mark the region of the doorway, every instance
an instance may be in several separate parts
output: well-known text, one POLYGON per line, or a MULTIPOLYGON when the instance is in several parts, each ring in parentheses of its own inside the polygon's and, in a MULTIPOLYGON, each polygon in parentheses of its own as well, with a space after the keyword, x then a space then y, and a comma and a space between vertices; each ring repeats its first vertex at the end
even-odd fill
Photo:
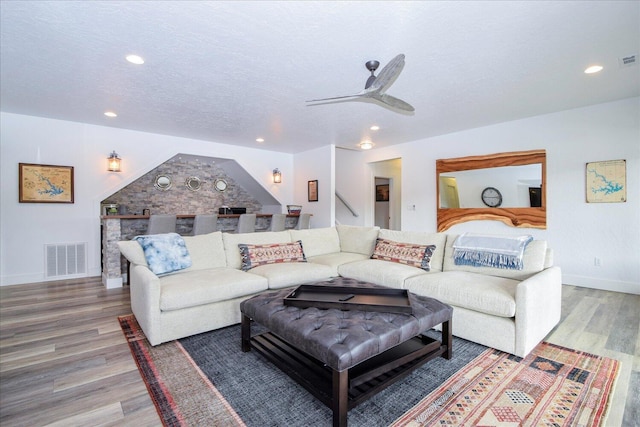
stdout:
POLYGON ((391 181, 389 178, 375 177, 375 194, 374 225, 384 229, 389 229, 390 219, 390 204, 391 190, 390 192, 391 181))

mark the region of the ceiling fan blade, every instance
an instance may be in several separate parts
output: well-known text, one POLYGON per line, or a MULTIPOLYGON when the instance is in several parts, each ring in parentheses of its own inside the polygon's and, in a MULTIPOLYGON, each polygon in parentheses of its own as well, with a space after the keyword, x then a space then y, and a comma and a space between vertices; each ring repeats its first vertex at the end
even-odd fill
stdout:
POLYGON ((368 89, 370 91, 377 91, 382 92, 392 84, 403 69, 405 61, 404 60, 405 57, 404 54, 399 54, 390 61, 380 72, 373 83, 368 89))
POLYGON ((368 89, 376 80, 376 76, 372 75, 367 79, 365 86, 365 89, 368 89))
POLYGON ((356 94, 343 96, 332 97, 319 99, 306 100, 305 102, 317 102, 333 100, 342 99, 352 98, 362 96, 360 93, 356 94))
POLYGON ((416 109, 411 105, 404 101, 390 95, 383 93, 372 97, 373 98, 378 100, 392 107, 402 110, 412 112, 416 109))

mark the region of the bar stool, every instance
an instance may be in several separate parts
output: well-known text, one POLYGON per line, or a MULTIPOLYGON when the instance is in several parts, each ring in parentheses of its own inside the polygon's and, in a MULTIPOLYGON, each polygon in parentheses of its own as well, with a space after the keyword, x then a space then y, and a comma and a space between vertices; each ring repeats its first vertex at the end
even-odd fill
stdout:
POLYGON ((176 215, 164 214, 152 214, 149 218, 148 226, 146 234, 156 234, 169 233, 176 232, 176 215))
POLYGON ((255 232, 256 214, 241 214, 239 217, 237 226, 236 233, 246 233, 255 232))
POLYGON ((268 231, 281 231, 285 230, 285 226, 286 214, 273 214, 271 218, 271 222, 268 231))
POLYGON ((295 229, 299 230, 304 229, 309 229, 310 227, 310 222, 311 214, 305 213, 301 213, 299 216, 295 229))
POLYGON ((207 234, 217 231, 217 224, 218 214, 200 214, 194 216, 193 228, 192 235, 196 235, 207 234))

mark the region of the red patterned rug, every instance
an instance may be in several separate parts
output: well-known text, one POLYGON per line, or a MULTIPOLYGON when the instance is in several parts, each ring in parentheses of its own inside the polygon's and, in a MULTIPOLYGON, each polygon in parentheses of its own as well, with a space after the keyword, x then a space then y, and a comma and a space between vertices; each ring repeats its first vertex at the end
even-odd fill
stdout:
MULTIPOLYGON (((487 349, 472 359, 416 405, 391 425, 408 427, 431 426, 552 426, 556 427, 573 426, 597 427, 605 426, 605 418, 619 366, 618 361, 541 342, 527 358, 523 359, 492 349, 487 349)), ((149 344, 133 315, 119 317, 119 321, 144 381, 164 426, 210 425, 231 426, 264 425, 243 420, 193 359, 178 340, 154 347, 149 344)), ((287 425, 325 425, 330 414, 324 419, 320 419, 315 423, 290 421, 287 425)), ((354 422, 349 425, 371 425, 371 423, 354 422)), ((273 418, 270 425, 279 425, 273 418)))
POLYGON ((614 383, 619 367, 619 362, 612 359, 574 350, 543 342, 539 345, 524 359, 492 349, 486 351, 431 393, 412 409, 396 421, 392 426, 488 426, 603 426, 614 383))

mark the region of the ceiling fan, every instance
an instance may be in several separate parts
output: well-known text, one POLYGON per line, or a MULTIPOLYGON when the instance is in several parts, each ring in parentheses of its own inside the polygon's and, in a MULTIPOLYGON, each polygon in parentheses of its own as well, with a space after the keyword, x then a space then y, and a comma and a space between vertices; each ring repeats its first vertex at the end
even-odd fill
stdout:
POLYGON ((313 103, 342 99, 348 100, 361 98, 368 99, 372 99, 387 106, 404 111, 411 112, 415 110, 413 106, 404 101, 385 93, 385 90, 396 80, 405 65, 404 54, 399 54, 383 67, 378 76, 373 75, 381 63, 374 60, 366 62, 365 66, 371 73, 365 85, 365 89, 357 94, 342 96, 311 100, 305 101, 313 103))

